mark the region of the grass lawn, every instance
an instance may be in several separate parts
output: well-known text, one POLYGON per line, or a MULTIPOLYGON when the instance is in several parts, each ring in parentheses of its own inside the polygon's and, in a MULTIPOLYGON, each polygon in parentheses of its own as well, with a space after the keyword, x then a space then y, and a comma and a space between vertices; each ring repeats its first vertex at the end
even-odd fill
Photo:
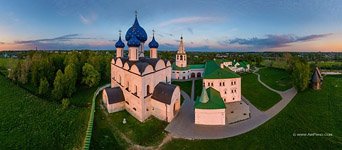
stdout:
POLYGON ((260 110, 264 111, 269 109, 270 108, 275 104, 281 100, 281 96, 279 94, 269 90, 260 83, 259 83, 257 79, 257 75, 250 73, 246 74, 241 74, 242 78, 242 95, 246 98, 255 106, 260 110))
MULTIPOLYGON (((117 147, 119 149, 127 147, 127 143, 121 138, 119 132, 123 133, 126 137, 130 139, 133 143, 145 146, 154 146, 159 144, 165 136, 166 132, 164 130, 168 123, 157 119, 153 117, 150 118, 143 123, 137 120, 126 111, 122 111, 109 114, 107 113, 103 113, 98 107, 96 111, 95 118, 94 139, 92 139, 93 147, 98 147, 98 145, 106 149, 115 149, 112 144, 119 143, 117 147), (125 117, 127 122, 128 123, 124 124, 122 122, 125 117), (102 134, 103 132, 109 132, 103 135, 102 134), (107 139, 103 138, 107 135, 107 139), (121 142, 115 142, 119 140, 121 142)), ((99 97, 97 101, 102 100, 99 97)))
POLYGON ((185 82, 179 81, 172 81, 172 84, 177 85, 179 85, 181 90, 182 90, 188 94, 190 97, 191 95, 192 81, 183 81, 185 82))
POLYGON ((274 68, 266 67, 268 68, 263 68, 258 71, 258 72, 260 75, 260 79, 266 84, 275 90, 284 91, 292 87, 292 81, 290 75, 287 71, 282 69, 274 68))
POLYGON ((227 149, 306 149, 341 149, 342 145, 342 132, 341 128, 342 124, 342 117, 339 115, 342 114, 342 95, 341 91, 342 83, 342 76, 325 76, 322 90, 316 91, 310 89, 297 94, 293 100, 288 105, 288 106, 272 119, 259 127, 247 133, 235 137, 217 140, 193 140, 175 139, 163 146, 164 149, 227 149), (332 134, 332 136, 292 136, 297 133, 318 133, 316 134, 327 133, 332 134))
POLYGON ((78 108, 72 107, 65 110, 62 109, 61 105, 41 99, 20 88, 4 77, 0 75, 0 128, 0 147, 4 149, 71 149, 75 148, 80 149, 83 143, 89 115, 89 108, 78 108))
POLYGON ((91 141, 91 144, 90 149, 112 149, 119 150, 128 148, 128 144, 125 140, 120 137, 119 131, 115 128, 113 128, 113 125, 106 119, 110 119, 101 109, 100 104, 100 100, 103 94, 99 94, 97 97, 96 104, 93 133, 91 141))

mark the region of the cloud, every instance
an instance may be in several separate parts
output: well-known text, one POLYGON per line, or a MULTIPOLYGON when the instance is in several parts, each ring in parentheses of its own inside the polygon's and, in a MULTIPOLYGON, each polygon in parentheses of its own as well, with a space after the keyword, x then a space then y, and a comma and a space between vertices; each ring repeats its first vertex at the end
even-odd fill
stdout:
POLYGON ((88 15, 83 15, 81 14, 79 15, 80 19, 81 22, 86 25, 91 24, 95 21, 97 20, 97 15, 96 14, 92 12, 93 13, 91 13, 88 15))
POLYGON ((332 33, 327 33, 329 34, 319 34, 304 36, 297 36, 292 34, 284 35, 266 35, 266 37, 264 38, 257 38, 257 37, 246 39, 241 38, 237 38, 230 40, 222 42, 220 43, 223 44, 235 44, 251 46, 258 47, 272 48, 288 46, 288 44, 298 42, 302 42, 314 40, 328 36, 332 35, 332 33))
POLYGON ((220 17, 207 17, 195 16, 193 17, 185 17, 173 19, 163 22, 158 25, 161 27, 163 27, 176 24, 187 24, 200 23, 217 22, 223 19, 219 18, 220 17))
POLYGON ((12 43, 5 43, 11 45, 11 48, 14 49, 24 48, 29 49, 35 49, 36 45, 39 49, 48 49, 52 50, 65 49, 109 49, 113 48, 113 44, 115 40, 111 40, 100 38, 98 38, 84 37, 79 34, 69 34, 65 35, 53 38, 40 39, 32 40, 16 41, 12 43))
POLYGON ((16 41, 13 43, 18 44, 32 44, 41 43, 46 42, 44 43, 51 42, 64 42, 73 40, 78 39, 96 39, 94 38, 82 37, 81 38, 79 34, 69 34, 61 36, 55 38, 51 38, 41 39, 32 40, 16 41))

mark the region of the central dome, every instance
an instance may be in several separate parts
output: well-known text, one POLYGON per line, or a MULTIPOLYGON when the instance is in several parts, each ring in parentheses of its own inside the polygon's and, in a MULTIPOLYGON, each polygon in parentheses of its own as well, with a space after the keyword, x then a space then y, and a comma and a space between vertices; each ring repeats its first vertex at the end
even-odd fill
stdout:
POLYGON ((134 34, 135 36, 139 41, 144 43, 147 39, 147 35, 144 29, 140 26, 136 15, 135 20, 135 21, 132 27, 130 27, 126 33, 125 37, 126 41, 129 41, 132 37, 134 34))

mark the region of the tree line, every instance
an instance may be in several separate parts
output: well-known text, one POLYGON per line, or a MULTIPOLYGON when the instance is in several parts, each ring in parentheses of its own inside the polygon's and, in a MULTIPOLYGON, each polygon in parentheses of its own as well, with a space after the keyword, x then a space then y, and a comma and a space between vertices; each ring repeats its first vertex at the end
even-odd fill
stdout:
POLYGON ((75 51, 67 52, 55 52, 57 53, 33 51, 28 53, 19 60, 12 64, 8 71, 8 78, 18 83, 31 88, 40 96, 61 102, 62 98, 69 98, 81 87, 93 87, 98 85, 101 80, 106 81, 110 81, 110 62, 113 55, 107 52, 89 51, 85 51, 79 52, 75 51))

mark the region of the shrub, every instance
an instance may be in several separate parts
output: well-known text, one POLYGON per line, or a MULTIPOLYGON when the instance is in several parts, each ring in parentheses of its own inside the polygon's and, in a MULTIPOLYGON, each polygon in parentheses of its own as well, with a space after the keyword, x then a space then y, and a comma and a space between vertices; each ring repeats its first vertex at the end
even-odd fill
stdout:
POLYGON ((68 108, 70 103, 69 99, 65 98, 62 100, 62 107, 63 109, 67 109, 68 108))

